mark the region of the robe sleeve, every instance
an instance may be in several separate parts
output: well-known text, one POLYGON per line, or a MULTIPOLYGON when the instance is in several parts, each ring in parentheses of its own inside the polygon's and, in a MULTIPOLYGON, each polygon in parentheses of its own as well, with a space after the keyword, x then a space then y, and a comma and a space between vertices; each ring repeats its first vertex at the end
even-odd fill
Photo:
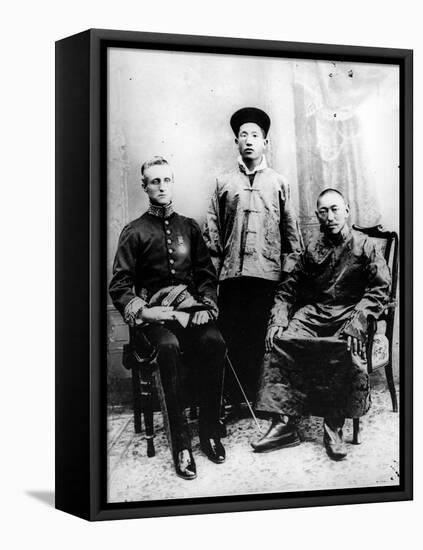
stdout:
POLYGON ((280 199, 280 214, 281 218, 280 222, 281 244, 281 263, 283 272, 289 272, 292 266, 298 259, 304 248, 304 246, 297 218, 290 197, 290 193, 289 186, 285 180, 281 179, 280 184, 281 188, 280 199))
POLYGON ((218 314, 217 301, 217 275, 207 246, 197 222, 191 219, 192 227, 192 259, 194 282, 196 287, 198 298, 205 304, 212 307, 211 312, 213 318, 217 318, 218 314))
POLYGON ((203 236, 211 257, 215 270, 219 276, 224 256, 223 252, 222 235, 222 229, 220 219, 218 193, 218 186, 216 182, 216 188, 211 198, 207 212, 203 232, 203 236))
POLYGON ((373 244, 368 238, 364 244, 364 253, 367 259, 365 269, 367 280, 366 288, 363 296, 354 309, 352 315, 343 328, 343 335, 355 337, 364 342, 367 336, 368 321, 368 317, 372 316, 377 320, 389 301, 389 293, 391 282, 391 278, 389 269, 383 256, 374 243, 373 244))
POLYGON ((298 299, 300 289, 305 277, 305 267, 304 256, 296 255, 294 258, 291 254, 290 262, 282 274, 282 279, 277 288, 268 324, 268 328, 275 326, 286 328, 288 325, 292 311, 298 299))

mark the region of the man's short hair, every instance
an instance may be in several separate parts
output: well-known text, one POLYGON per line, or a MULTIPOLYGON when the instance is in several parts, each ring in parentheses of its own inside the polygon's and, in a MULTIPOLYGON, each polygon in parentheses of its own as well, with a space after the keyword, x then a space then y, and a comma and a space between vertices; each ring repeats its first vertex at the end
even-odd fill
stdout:
POLYGON ((317 198, 316 205, 317 206, 321 198, 327 194, 331 193, 335 193, 339 195, 343 200, 346 205, 347 203, 343 194, 338 190, 334 188, 326 188, 319 194, 317 198))
POLYGON ((164 158, 160 156, 155 156, 143 163, 141 167, 141 175, 144 182, 144 174, 147 169, 153 166, 158 165, 169 165, 168 161, 164 158))

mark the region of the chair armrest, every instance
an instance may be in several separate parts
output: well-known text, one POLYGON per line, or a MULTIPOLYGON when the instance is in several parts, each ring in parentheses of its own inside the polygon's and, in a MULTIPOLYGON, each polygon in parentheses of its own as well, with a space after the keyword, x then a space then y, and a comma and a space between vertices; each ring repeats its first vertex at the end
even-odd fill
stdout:
POLYGON ((367 332, 368 338, 373 336, 376 331, 377 327, 377 324, 378 320, 372 315, 368 315, 367 319, 368 323, 367 332))
POLYGON ((385 306, 384 312, 385 314, 389 314, 388 313, 396 308, 398 304, 397 300, 394 300, 390 302, 385 306))
POLYGON ((366 349, 367 367, 368 374, 371 374, 373 369, 372 364, 372 351, 374 338, 377 328, 377 320, 373 315, 369 315, 367 319, 368 320, 367 335, 366 349))

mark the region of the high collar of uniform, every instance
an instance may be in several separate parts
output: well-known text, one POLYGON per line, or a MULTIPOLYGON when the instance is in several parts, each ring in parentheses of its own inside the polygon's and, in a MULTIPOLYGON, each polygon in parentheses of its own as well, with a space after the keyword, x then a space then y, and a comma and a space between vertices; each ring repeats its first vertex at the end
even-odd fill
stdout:
POLYGON ((171 201, 168 205, 163 206, 153 205, 151 202, 148 209, 148 213, 160 218, 167 218, 171 216, 174 212, 173 205, 171 201))
POLYGON ((261 171, 267 168, 268 167, 266 159, 266 158, 263 154, 260 164, 257 166, 251 171, 249 171, 243 160, 241 156, 238 156, 238 163, 240 171, 247 175, 251 175, 259 171, 261 171))
POLYGON ((343 243, 348 239, 351 234, 351 228, 346 224, 345 224, 341 231, 338 233, 334 235, 330 235, 322 231, 324 236, 325 241, 330 243, 332 244, 339 245, 343 243))

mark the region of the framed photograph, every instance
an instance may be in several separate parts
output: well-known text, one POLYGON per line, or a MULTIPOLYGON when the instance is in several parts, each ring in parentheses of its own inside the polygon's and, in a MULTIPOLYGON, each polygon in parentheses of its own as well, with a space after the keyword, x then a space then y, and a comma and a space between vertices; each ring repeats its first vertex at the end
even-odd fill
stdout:
POLYGON ((98 520, 405 500, 412 499, 412 50, 97 30, 90 30, 56 42, 56 508, 89 520, 98 520))

